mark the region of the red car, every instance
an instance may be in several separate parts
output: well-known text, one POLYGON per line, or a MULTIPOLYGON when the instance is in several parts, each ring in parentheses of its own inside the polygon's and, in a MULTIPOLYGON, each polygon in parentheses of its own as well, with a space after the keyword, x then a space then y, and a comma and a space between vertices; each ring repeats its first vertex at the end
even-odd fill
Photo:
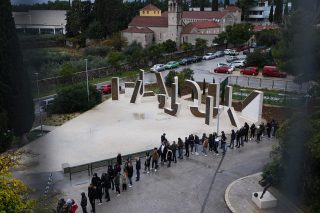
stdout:
POLYGON ((231 74, 233 69, 231 67, 227 66, 220 66, 222 67, 218 67, 214 69, 214 72, 217 73, 222 73, 231 74))
POLYGON ((258 67, 247 67, 245 68, 240 70, 240 73, 246 75, 258 75, 259 72, 258 67))
POLYGON ((279 67, 273 66, 264 66, 263 69, 263 76, 277 77, 281 77, 284 78, 288 75, 287 74, 286 72, 280 72, 278 68, 279 67))
POLYGON ((111 84, 105 84, 107 85, 102 85, 99 90, 103 93, 106 94, 112 93, 111 92, 111 84))

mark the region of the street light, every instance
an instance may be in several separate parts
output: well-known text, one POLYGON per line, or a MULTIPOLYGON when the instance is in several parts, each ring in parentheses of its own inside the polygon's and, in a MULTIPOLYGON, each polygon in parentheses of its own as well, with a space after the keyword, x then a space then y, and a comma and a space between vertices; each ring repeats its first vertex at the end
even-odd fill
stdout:
POLYGON ((87 91, 88 103, 89 101, 89 87, 88 74, 88 70, 87 61, 89 60, 85 59, 86 67, 86 77, 87 91))
POLYGON ((39 117, 40 116, 41 132, 40 136, 41 135, 42 137, 43 133, 43 129, 42 114, 40 100, 40 94, 39 90, 38 77, 39 73, 34 73, 36 76, 37 87, 38 99, 39 117))

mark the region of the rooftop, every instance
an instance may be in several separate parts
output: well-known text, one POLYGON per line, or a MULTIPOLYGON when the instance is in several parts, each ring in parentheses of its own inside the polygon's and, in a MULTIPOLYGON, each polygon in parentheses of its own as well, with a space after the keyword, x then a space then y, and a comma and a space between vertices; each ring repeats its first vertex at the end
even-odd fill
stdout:
POLYGON ((148 5, 141 9, 141 10, 148 11, 152 11, 156 10, 157 11, 161 11, 159 8, 152 4, 148 4, 148 5))

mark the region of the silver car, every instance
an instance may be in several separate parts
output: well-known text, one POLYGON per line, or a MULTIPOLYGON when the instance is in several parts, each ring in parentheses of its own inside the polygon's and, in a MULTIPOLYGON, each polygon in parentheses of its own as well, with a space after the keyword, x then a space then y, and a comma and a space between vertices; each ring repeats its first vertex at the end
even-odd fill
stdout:
POLYGON ((164 64, 156 64, 149 70, 152 72, 158 72, 166 70, 165 69, 165 68, 164 64))

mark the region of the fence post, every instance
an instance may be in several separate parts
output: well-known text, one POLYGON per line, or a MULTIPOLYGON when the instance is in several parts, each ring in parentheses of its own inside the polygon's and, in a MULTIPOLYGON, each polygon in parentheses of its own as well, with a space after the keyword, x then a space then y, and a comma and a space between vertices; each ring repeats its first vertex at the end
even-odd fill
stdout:
POLYGON ((260 89, 262 86, 262 78, 260 78, 260 89))
POLYGON ((71 175, 72 177, 71 172, 71 168, 69 166, 69 178, 71 182, 72 178, 71 175))
POLYGON ((285 81, 285 91, 287 91, 287 85, 288 81, 285 81))
POLYGON ((248 78, 248 88, 249 86, 249 76, 248 78))
POLYGON ((238 75, 236 78, 236 85, 238 85, 238 75))
POLYGON ((272 82, 272 88, 274 88, 274 79, 272 82))

